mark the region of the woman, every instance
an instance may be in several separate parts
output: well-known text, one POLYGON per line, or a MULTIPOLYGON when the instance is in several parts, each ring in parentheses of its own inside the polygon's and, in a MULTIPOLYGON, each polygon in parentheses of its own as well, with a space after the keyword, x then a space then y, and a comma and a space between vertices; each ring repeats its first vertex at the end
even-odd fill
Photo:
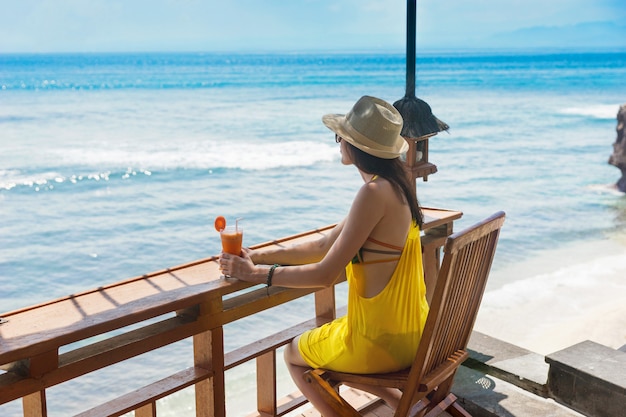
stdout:
MULTIPOLYGON (((220 263, 223 273, 248 282, 287 287, 323 288, 333 285, 345 272, 349 286, 347 315, 297 337, 285 350, 285 359, 294 382, 323 416, 334 415, 304 381, 302 374, 313 367, 355 373, 375 373, 396 371, 410 366, 417 350, 428 311, 422 265, 419 229, 423 220, 414 188, 399 157, 407 150, 408 145, 401 136, 402 118, 396 109, 385 101, 364 95, 346 115, 325 115, 322 122, 333 132, 341 148, 341 160, 343 164, 356 166, 364 182, 357 194, 347 217, 321 240, 287 248, 278 248, 252 251, 245 248, 240 257, 222 253, 220 263)), ((378 395, 395 407, 400 393, 380 388, 360 387, 378 395)))

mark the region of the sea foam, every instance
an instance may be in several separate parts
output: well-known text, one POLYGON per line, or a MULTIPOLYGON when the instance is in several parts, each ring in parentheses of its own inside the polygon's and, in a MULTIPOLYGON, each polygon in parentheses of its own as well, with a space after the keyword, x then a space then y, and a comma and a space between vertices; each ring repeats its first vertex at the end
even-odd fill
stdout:
POLYGON ((604 105, 594 105, 586 107, 571 107, 563 108, 560 112, 565 115, 578 116, 589 117, 597 119, 615 119, 618 111, 620 107, 620 104, 608 104, 604 105))

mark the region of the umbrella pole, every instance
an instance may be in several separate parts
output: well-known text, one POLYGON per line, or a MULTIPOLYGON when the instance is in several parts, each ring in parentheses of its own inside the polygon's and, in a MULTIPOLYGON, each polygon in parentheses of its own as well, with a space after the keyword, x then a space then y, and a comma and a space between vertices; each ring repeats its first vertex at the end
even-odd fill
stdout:
MULTIPOLYGON (((416 0, 407 0, 406 43, 406 83, 405 98, 410 98, 415 97, 416 73, 416 0)), ((417 145, 416 141, 406 138, 409 146, 406 156, 406 163, 409 169, 410 175, 410 179, 413 183, 414 187, 416 186, 416 179, 414 175, 414 167, 416 163, 417 145)))
POLYGON ((407 0, 407 17, 406 52, 406 88, 405 97, 415 97, 416 73, 416 0, 407 0))

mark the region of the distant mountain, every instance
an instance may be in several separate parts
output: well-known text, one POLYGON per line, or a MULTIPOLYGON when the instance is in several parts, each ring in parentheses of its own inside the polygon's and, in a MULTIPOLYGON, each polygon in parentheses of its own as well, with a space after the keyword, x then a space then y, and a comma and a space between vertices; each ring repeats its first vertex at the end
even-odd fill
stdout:
POLYGON ((483 41, 491 47, 501 47, 532 48, 537 47, 564 48, 575 47, 626 48, 626 25, 619 25, 612 22, 587 22, 574 25, 554 27, 532 27, 496 34, 483 41))

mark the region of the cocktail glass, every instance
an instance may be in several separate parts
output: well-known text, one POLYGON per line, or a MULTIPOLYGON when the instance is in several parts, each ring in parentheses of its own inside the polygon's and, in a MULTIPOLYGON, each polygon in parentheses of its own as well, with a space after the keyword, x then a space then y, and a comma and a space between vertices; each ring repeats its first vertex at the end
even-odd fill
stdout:
POLYGON ((243 227, 240 225, 233 226, 226 226, 220 233, 223 251, 227 253, 239 256, 241 254, 243 234, 243 227))

